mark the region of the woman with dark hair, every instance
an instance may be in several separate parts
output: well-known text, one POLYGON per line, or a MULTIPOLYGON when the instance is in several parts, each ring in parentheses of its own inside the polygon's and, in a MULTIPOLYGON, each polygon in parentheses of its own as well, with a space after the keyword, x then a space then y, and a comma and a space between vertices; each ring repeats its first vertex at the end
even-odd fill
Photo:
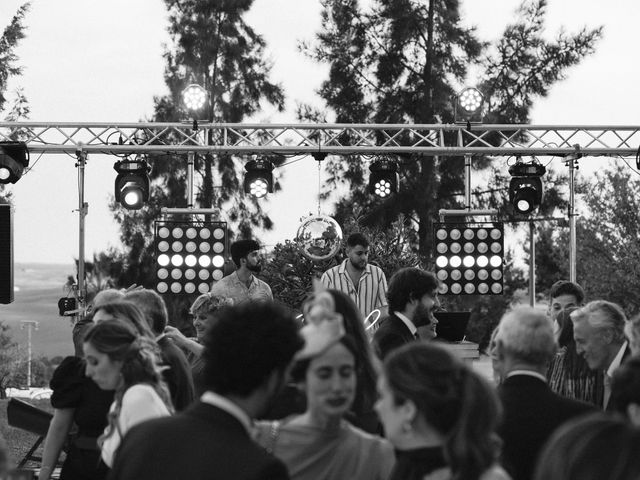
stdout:
POLYGON ((392 448, 385 440, 356 428, 344 419, 352 407, 357 394, 357 373, 363 355, 356 339, 345 332, 343 317, 338 313, 333 293, 325 292, 315 293, 314 299, 305 305, 305 320, 307 324, 301 331, 306 345, 298 355, 291 376, 305 392, 307 405, 305 413, 288 417, 281 421, 257 423, 257 441, 287 465, 292 480, 340 480, 350 478, 359 479, 382 480, 387 478, 394 460, 392 448))
POLYGON ((389 480, 422 480, 448 478, 470 480, 500 480, 509 478, 505 471, 496 464, 500 442, 495 432, 500 416, 500 404, 494 389, 461 361, 443 348, 426 342, 412 342, 390 353, 383 364, 383 374, 378 381, 379 399, 375 406, 384 427, 386 437, 396 448, 397 461, 389 480))
POLYGON ((165 335, 184 351, 191 366, 191 370, 195 392, 195 396, 198 397, 207 390, 204 379, 204 361, 201 356, 204 349, 202 343, 207 329, 216 321, 218 312, 222 308, 233 305, 233 300, 227 298, 208 294, 199 295, 190 308, 190 313, 193 319, 193 323, 196 333, 196 338, 188 338, 176 328, 172 326, 166 326, 164 331, 165 335))
POLYGON ((555 319, 557 326, 556 339, 560 348, 551 362, 547 371, 547 377, 550 388, 556 393, 562 396, 587 402, 598 406, 602 405, 602 397, 604 390, 602 372, 591 370, 583 357, 577 353, 576 346, 573 336, 573 323, 570 317, 571 313, 577 310, 576 306, 559 311, 555 319))
POLYGON ((128 430, 135 425, 149 419, 170 415, 173 410, 168 389, 163 381, 157 361, 158 357, 157 347, 153 341, 137 332, 130 323, 118 319, 102 320, 88 330, 84 339, 83 348, 86 364, 86 376, 90 378, 103 390, 115 390, 114 400, 108 415, 108 426, 98 440, 102 458, 106 465, 111 467, 116 453, 122 439, 128 430))
POLYGON ((637 480, 640 476, 640 429, 619 418, 601 413, 597 413, 570 421, 559 428, 550 439, 540 455, 534 477, 535 480, 637 480))

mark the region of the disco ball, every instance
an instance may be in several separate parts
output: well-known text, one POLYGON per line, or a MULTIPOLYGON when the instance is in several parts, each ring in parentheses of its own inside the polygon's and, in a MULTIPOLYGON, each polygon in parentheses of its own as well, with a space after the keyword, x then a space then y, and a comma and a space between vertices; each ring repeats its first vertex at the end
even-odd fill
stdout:
POLYGON ((296 239, 304 256, 315 262, 327 260, 335 256, 338 252, 341 246, 343 235, 341 227, 332 217, 324 215, 317 215, 306 218, 299 226, 296 239))

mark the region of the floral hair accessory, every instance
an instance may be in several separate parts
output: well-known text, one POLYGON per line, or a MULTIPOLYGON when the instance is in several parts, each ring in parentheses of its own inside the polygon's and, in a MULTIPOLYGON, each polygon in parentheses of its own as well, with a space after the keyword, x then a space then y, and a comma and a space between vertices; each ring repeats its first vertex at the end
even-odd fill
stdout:
POLYGON ((314 292, 311 298, 307 301, 303 307, 305 321, 305 325, 300 332, 305 342, 305 346, 300 350, 296 356, 296 360, 300 360, 312 358, 322 354, 341 339, 345 334, 342 315, 335 312, 335 303, 333 298, 320 281, 314 279, 314 292))

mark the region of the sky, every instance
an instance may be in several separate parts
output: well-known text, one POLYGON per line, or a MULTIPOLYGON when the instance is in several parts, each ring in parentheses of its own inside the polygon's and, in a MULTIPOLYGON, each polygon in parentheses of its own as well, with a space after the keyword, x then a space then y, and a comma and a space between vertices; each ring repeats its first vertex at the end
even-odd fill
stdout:
MULTIPOLYGON (((166 93, 163 77, 163 44, 168 43, 166 10, 163 0, 34 0, 26 18, 27 32, 16 51, 24 73, 10 82, 9 89, 22 86, 31 106, 30 121, 53 123, 62 122, 134 122, 150 117, 153 112, 153 96, 166 93)), ((636 19, 640 17, 640 3, 636 0, 548 0, 547 33, 553 36, 561 27, 572 33, 584 26, 605 26, 604 39, 598 44, 596 53, 569 71, 567 80, 555 85, 547 97, 537 101, 532 113, 533 124, 635 125, 640 107, 640 95, 635 94, 640 65, 635 61, 636 19)), ((38 262, 71 264, 78 255, 78 196, 75 158, 62 154, 32 155, 33 169, 17 183, 8 187, 14 194, 14 255, 16 262, 38 262)), ((320 28, 320 0, 256 0, 246 19, 266 39, 268 55, 273 64, 272 80, 282 83, 287 97, 287 110, 282 114, 266 111, 250 120, 274 123, 296 123, 294 109, 297 100, 320 105, 314 92, 326 76, 326 67, 314 63, 297 50, 299 40, 310 39, 320 28)), ((273 231, 257 234, 265 244, 271 245, 294 237, 301 218, 318 210, 317 195, 318 174, 315 160, 307 157, 276 172, 284 189, 262 202, 276 224, 273 231)), ((113 169, 114 157, 91 154, 86 169, 85 201, 89 203, 85 242, 86 258, 110 246, 119 246, 119 233, 108 207, 115 177, 113 169)), ((466 0, 461 3, 464 22, 476 26, 481 39, 492 41, 499 37, 520 2, 513 0, 466 0)), ((22 0, 0 0, 0 28, 6 27, 22 0)), ((608 159, 582 159, 582 174, 600 168, 608 159)), ((319 207, 324 213, 330 213, 332 206, 327 202, 319 207)))

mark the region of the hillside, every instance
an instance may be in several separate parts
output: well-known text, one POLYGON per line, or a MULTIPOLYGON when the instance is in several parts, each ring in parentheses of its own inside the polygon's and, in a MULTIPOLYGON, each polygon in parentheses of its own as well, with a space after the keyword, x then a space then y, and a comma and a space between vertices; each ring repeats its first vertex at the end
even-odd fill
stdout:
POLYGON ((14 302, 8 305, 0 305, 0 319, 11 327, 11 336, 26 349, 27 345, 27 331, 21 328, 21 321, 28 320, 38 321, 38 330, 34 330, 32 334, 32 347, 34 356, 44 355, 50 357, 61 355, 65 356, 73 353, 73 347, 71 341, 71 324, 69 319, 58 316, 57 302, 59 298, 66 295, 62 287, 68 275, 72 273, 75 269, 73 265, 47 264, 22 264, 16 263, 14 270, 14 279, 15 297, 14 302))

